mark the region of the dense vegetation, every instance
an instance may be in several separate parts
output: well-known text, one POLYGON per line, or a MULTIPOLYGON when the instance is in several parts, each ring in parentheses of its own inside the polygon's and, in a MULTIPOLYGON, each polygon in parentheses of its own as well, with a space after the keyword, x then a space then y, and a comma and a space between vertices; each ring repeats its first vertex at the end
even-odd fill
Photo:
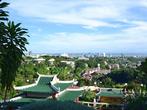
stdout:
MULTIPOLYGON (((145 73, 136 68, 124 67, 117 69, 111 70, 111 74, 106 75, 100 74, 95 73, 92 78, 92 80, 88 80, 80 76, 87 70, 91 68, 90 67, 88 64, 93 59, 98 59, 94 61, 96 62, 95 63, 103 65, 102 61, 112 62, 112 60, 113 59, 107 58, 101 58, 97 57, 95 58, 91 58, 87 61, 83 60, 78 60, 77 58, 73 58, 46 56, 42 56, 39 58, 43 57, 46 60, 40 63, 39 63, 33 60, 35 59, 30 57, 25 57, 25 59, 22 63, 17 72, 17 74, 16 79, 14 83, 16 86, 20 86, 29 84, 34 82, 38 76, 37 77, 37 73, 44 74, 58 74, 58 78, 61 80, 70 80, 74 78, 78 80, 78 84, 79 86, 88 85, 86 86, 93 85, 96 81, 98 86, 107 87, 122 87, 125 83, 132 84, 132 83, 139 84, 145 84, 147 83, 144 77, 145 73), (61 61, 70 61, 74 62, 74 66, 67 64, 64 62, 61 61), (49 59, 53 59, 52 58, 56 60, 52 63, 49 62, 49 59)), ((124 60, 120 59, 119 60, 116 58, 118 62, 123 61, 124 60)), ((113 62, 115 62, 115 60, 113 57, 114 61, 113 62)), ((94 68, 95 68, 95 66, 91 67, 94 68)))
POLYGON ((147 110, 147 96, 144 96, 143 95, 133 98, 130 99, 128 104, 126 110, 147 110))

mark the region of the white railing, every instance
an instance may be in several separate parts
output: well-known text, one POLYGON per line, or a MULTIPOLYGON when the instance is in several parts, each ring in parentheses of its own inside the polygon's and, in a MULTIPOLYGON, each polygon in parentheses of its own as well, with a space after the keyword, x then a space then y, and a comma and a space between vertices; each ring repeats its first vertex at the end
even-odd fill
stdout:
POLYGON ((23 97, 19 96, 17 97, 11 98, 10 101, 14 101, 18 100, 22 98, 23 97))
POLYGON ((72 80, 68 81, 60 81, 57 83, 73 83, 74 81, 75 80, 72 80))
POLYGON ((14 86, 15 91, 16 90, 20 90, 24 89, 35 86, 36 85, 38 84, 35 83, 33 84, 32 84, 24 86, 20 86, 16 87, 14 86))
POLYGON ((94 108, 98 107, 102 107, 104 105, 108 106, 108 105, 121 106, 119 107, 123 110, 124 108, 124 104, 113 104, 107 103, 95 102, 91 102, 79 101, 78 103, 85 105, 87 105, 89 107, 94 107, 94 108))
POLYGON ((81 91, 85 89, 82 88, 67 88, 67 91, 81 91))

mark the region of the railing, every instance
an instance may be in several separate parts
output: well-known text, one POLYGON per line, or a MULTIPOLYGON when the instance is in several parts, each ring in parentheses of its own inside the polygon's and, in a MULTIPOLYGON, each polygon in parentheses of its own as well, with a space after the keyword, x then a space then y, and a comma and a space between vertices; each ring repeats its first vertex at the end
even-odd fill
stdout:
POLYGON ((115 106, 120 107, 121 110, 124 110, 124 104, 113 104, 107 103, 95 102, 91 102, 79 101, 78 103, 82 104, 83 105, 87 105, 88 107, 92 107, 98 110, 102 110, 102 107, 105 106, 106 107, 111 106, 115 106))
POLYGON ((10 99, 10 101, 13 101, 18 100, 22 98, 20 95, 19 97, 15 97, 10 99))
POLYGON ((32 84, 24 86, 15 87, 14 85, 14 89, 16 90, 20 90, 24 89, 35 86, 36 84, 37 86, 37 83, 33 83, 35 84, 32 84))

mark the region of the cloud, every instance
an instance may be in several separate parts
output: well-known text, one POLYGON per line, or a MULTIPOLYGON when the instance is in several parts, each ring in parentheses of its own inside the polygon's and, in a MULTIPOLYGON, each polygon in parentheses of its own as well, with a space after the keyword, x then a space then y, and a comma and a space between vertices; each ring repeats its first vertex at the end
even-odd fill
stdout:
POLYGON ((147 35, 146 33, 147 29, 147 22, 141 21, 134 21, 130 22, 133 26, 123 30, 125 32, 131 34, 141 34, 139 35, 146 34, 147 35))
POLYGON ((141 0, 140 4, 145 7, 147 7, 147 1, 145 0, 141 0))
POLYGON ((69 33, 63 32, 61 33, 57 33, 46 36, 44 39, 40 40, 40 42, 36 42, 30 45, 34 45, 36 48, 41 50, 42 49, 51 52, 85 52, 89 51, 98 52, 105 52, 103 51, 110 52, 116 51, 119 52, 123 52, 130 51, 135 48, 138 49, 133 51, 137 51, 146 50, 144 45, 141 45, 147 43, 147 37, 143 36, 139 37, 139 40, 137 36, 132 37, 127 34, 110 34, 112 35, 105 34, 107 35, 91 33, 90 34, 78 33, 69 33), (44 48, 39 49, 41 48, 39 47, 43 47, 44 48))
MULTIPOLYGON (((91 51, 89 50, 98 51, 139 51, 143 50, 147 52, 145 48, 147 43, 147 33, 146 35, 147 27, 147 21, 145 21, 146 15, 142 16, 135 12, 134 10, 138 10, 137 6, 138 7, 142 7, 146 8, 147 4, 146 0, 133 0, 133 2, 130 0, 71 0, 44 0, 40 1, 32 0, 17 0, 11 0, 10 10, 15 11, 19 15, 26 18, 33 20, 35 19, 34 24, 38 20, 39 24, 47 25, 47 23, 59 24, 57 28, 61 28, 60 24, 63 25, 68 24, 66 28, 61 30, 61 32, 57 31, 54 25, 54 32, 48 32, 47 27, 38 27, 34 32, 30 33, 34 36, 38 36, 30 39, 30 47, 37 51, 40 50, 45 51, 45 50, 58 52, 63 51, 91 51), (66 29, 73 25, 77 25, 78 28, 66 29), (85 29, 79 30, 79 26, 85 29), (144 21, 140 19, 144 17, 144 21), (84 28, 92 30, 88 31, 84 28), (133 49, 136 48, 137 50, 133 49)), ((39 26, 41 25, 36 25, 39 26)))
POLYGON ((85 28, 105 27, 116 27, 117 24, 114 24, 108 21, 104 20, 105 19, 112 19, 117 20, 126 18, 125 17, 125 15, 128 9, 134 6, 134 4, 138 4, 136 2, 136 0, 134 0, 133 4, 128 0, 124 0, 123 2, 116 0, 110 0, 104 2, 103 0, 92 0, 94 1, 88 0, 69 0, 71 1, 63 0, 58 1, 50 0, 41 0, 43 1, 29 0, 24 2, 23 0, 14 0, 16 1, 11 1, 12 3, 10 6, 10 8, 16 11, 23 16, 27 16, 37 18, 39 18, 44 21, 49 22, 63 24, 73 24, 80 25, 85 28))

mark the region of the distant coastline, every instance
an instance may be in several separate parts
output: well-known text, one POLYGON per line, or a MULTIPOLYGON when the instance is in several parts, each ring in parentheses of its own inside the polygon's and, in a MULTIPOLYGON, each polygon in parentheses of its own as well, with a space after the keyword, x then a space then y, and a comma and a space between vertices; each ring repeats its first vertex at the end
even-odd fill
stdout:
MULTIPOLYGON (((129 57, 147 57, 147 53, 105 53, 105 55, 107 57, 120 57, 124 56, 129 57)), ((76 57, 83 56, 102 56, 104 53, 98 53, 86 52, 88 53, 84 52, 82 53, 66 53, 70 56, 76 57)), ((59 56, 64 53, 31 53, 31 55, 48 55, 55 56, 59 56)), ((28 55, 28 53, 25 54, 28 55)))

